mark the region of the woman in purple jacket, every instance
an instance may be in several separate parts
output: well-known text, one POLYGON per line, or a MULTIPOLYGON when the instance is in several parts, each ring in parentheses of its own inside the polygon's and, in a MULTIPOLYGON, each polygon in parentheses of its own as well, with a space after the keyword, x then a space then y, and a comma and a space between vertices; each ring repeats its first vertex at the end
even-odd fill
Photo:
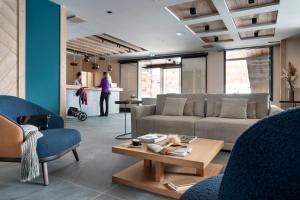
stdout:
POLYGON ((100 86, 102 90, 101 92, 100 101, 100 116, 108 116, 109 106, 109 97, 111 92, 110 91, 110 78, 108 72, 103 72, 103 78, 101 79, 100 86), (106 105, 105 114, 104 111, 103 106, 104 100, 106 105))

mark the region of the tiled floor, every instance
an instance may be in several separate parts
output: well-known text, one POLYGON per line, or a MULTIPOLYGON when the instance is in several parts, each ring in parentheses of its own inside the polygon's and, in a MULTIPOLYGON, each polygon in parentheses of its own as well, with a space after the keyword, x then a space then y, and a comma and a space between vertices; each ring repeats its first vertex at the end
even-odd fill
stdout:
MULTIPOLYGON (((105 118, 93 117, 84 122, 80 122, 75 119, 68 119, 67 127, 78 129, 82 135, 82 143, 78 150, 81 161, 76 163, 72 153, 70 153, 58 160, 49 163, 50 186, 46 187, 39 185, 43 181, 40 177, 32 183, 22 184, 19 182, 20 174, 20 165, 17 163, 0 163, 0 200, 10 200, 14 199, 29 200, 106 200, 163 200, 168 198, 166 198, 149 193, 124 186, 111 183, 111 175, 116 172, 137 161, 135 159, 111 153, 111 147, 122 142, 114 139, 115 136, 124 131, 124 114, 115 114, 105 118)), ((215 162, 227 164, 229 153, 222 152, 216 157, 215 162)))

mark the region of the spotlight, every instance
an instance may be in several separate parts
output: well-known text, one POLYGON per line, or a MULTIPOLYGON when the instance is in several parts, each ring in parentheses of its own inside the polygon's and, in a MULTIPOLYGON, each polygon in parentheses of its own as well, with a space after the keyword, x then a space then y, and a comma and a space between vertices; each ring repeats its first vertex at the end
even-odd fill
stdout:
POLYGON ((112 71, 112 65, 108 65, 108 71, 112 71))
POLYGON ((214 41, 217 42, 219 41, 219 39, 216 35, 216 37, 214 37, 214 41))
POLYGON ((87 55, 85 55, 84 58, 84 62, 89 62, 90 60, 89 56, 87 55))
POLYGON ((252 18, 252 24, 256 24, 257 22, 257 18, 252 18))
POLYGON ((254 37, 258 37, 259 35, 259 31, 255 31, 254 33, 254 37))
POLYGON ((196 13, 196 8, 195 7, 191 7, 190 9, 190 13, 191 15, 195 15, 196 13))
POLYGON ((92 69, 97 70, 101 67, 96 63, 93 63, 92 68, 92 69))
POLYGON ((205 27, 205 31, 209 31, 210 27, 209 25, 205 25, 204 29, 205 27))

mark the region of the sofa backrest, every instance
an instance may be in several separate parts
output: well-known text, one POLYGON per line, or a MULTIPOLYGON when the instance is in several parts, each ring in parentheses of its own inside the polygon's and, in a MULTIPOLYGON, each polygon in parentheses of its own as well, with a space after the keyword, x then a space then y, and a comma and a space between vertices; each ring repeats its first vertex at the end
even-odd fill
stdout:
MULTIPOLYGON (((156 113, 157 115, 161 115, 162 114, 165 103, 165 101, 167 97, 178 98, 187 98, 187 101, 185 105, 185 109, 186 111, 186 106, 192 106, 194 111, 193 114, 194 115, 202 117, 206 116, 205 115, 205 94, 163 94, 161 95, 157 95, 156 106, 156 113)), ((183 115, 188 115, 186 114, 185 114, 183 115)))
POLYGON ((214 106, 215 106, 217 102, 222 102, 222 98, 226 97, 227 98, 247 98, 249 102, 256 102, 257 107, 256 108, 256 112, 257 118, 262 118, 268 115, 270 106, 269 95, 270 94, 264 93, 254 93, 252 94, 207 94, 206 97, 207 102, 206 105, 207 105, 206 110, 206 115, 207 117, 211 117, 214 116, 214 106))
POLYGON ((299 124, 300 118, 300 108, 287 110, 264 119, 260 120, 244 132, 239 138, 235 144, 233 149, 223 176, 219 193, 219 200, 261 199, 274 199, 278 200, 289 199, 298 199, 300 195, 299 182, 300 184, 300 175, 299 171, 300 161, 300 128, 299 124))

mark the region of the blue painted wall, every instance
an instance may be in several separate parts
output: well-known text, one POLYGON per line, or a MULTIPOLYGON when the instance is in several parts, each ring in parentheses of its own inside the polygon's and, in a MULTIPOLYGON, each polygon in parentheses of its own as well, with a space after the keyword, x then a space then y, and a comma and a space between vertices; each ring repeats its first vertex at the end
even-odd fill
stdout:
POLYGON ((60 99, 60 6, 47 0, 26 0, 26 99, 44 107, 55 113, 59 113, 60 99))

